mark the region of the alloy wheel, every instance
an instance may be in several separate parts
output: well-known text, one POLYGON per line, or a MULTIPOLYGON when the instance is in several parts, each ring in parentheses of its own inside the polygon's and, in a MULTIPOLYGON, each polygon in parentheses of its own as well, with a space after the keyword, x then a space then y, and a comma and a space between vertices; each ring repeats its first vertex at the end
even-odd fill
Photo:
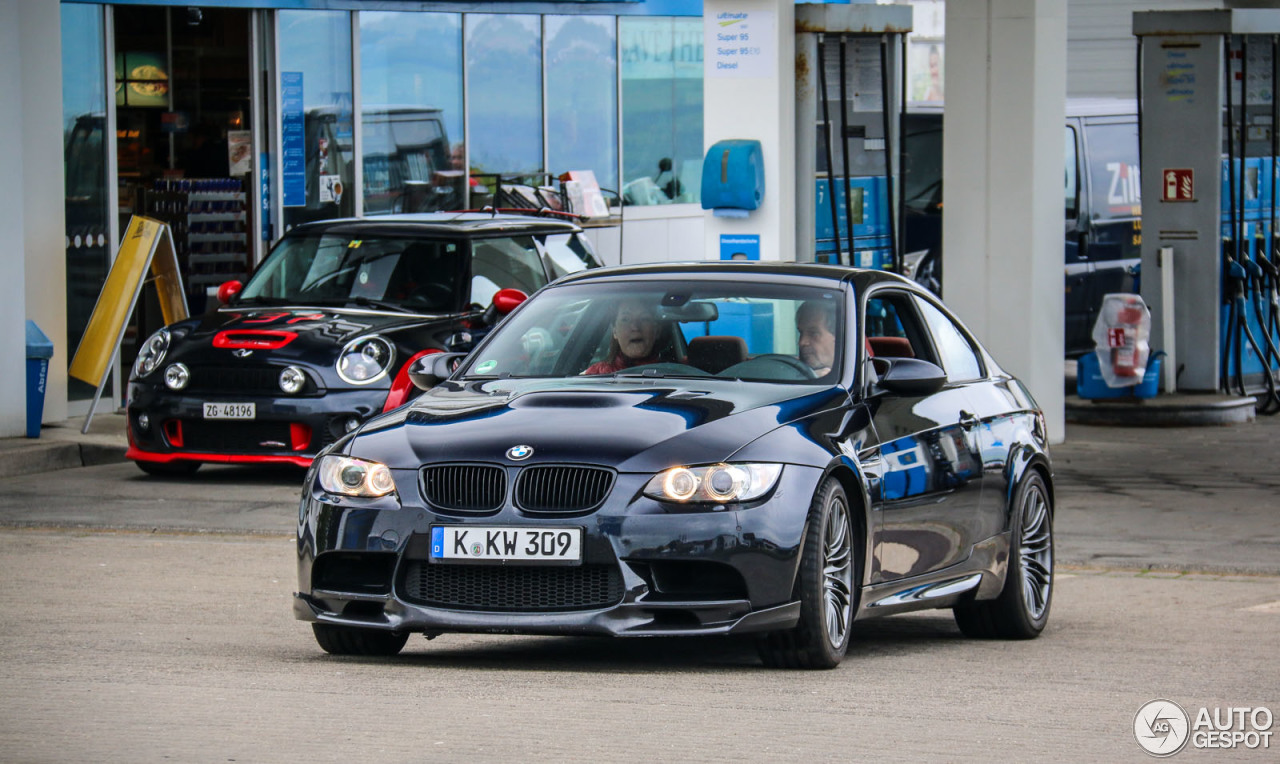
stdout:
POLYGON ((1052 583, 1053 558, 1052 529, 1048 502, 1041 487, 1035 483, 1024 495, 1021 510, 1023 522, 1020 546, 1022 593, 1028 615, 1037 620, 1043 616, 1047 607, 1052 583))
POLYGON ((847 507, 843 501, 837 500, 832 503, 828 517, 824 543, 823 587, 827 633, 831 645, 841 645, 845 640, 851 619, 852 599, 852 541, 847 507))

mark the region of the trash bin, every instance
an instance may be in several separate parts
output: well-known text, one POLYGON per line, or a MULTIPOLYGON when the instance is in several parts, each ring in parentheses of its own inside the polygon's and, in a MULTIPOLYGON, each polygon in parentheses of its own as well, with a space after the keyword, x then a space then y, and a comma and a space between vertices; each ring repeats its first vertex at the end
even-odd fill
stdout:
POLYGON ((26 320, 26 328, 27 388, 26 392, 27 408, 27 418, 26 437, 31 438, 38 438, 40 434, 47 381, 49 360, 53 354, 54 348, 52 342, 32 320, 26 320))

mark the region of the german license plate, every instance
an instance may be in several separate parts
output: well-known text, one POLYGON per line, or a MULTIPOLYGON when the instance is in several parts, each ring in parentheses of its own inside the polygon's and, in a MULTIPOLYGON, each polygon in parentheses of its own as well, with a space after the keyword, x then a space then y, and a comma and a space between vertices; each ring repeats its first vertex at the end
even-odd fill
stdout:
POLYGON ((484 561, 488 562, 531 561, 577 563, 582 560, 582 528, 552 528, 461 526, 437 526, 432 528, 431 558, 440 561, 484 561))
POLYGON ((256 418, 256 403, 216 403, 204 402, 203 407, 203 415, 205 419, 231 419, 250 420, 256 418))

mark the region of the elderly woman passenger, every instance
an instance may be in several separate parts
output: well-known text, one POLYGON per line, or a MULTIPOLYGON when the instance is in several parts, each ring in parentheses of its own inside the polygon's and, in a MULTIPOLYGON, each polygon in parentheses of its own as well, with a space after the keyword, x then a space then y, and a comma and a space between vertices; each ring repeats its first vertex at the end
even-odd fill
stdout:
POLYGON ((645 300, 632 298, 621 301, 618 307, 613 327, 609 351, 606 359, 592 365, 584 371, 584 375, 612 374, 627 368, 661 362, 660 358, 654 347, 659 335, 659 325, 653 304, 645 300))

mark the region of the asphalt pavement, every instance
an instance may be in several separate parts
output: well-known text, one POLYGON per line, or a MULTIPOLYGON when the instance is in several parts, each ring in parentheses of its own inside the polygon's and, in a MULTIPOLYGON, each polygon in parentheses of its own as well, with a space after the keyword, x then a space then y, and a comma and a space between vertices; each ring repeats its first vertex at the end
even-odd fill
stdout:
MULTIPOLYGON (((124 461, 123 417, 105 414, 82 436, 79 420, 45 429, 40 440, 0 440, 0 607, 9 616, 0 625, 0 760, 29 761, 815 761, 877 758, 893 761, 1150 761, 1139 745, 1136 713, 1156 698, 1177 702, 1189 711, 1263 707, 1280 713, 1274 641, 1280 610, 1276 449, 1280 444, 1280 418, 1227 427, 1137 428, 1068 425, 1066 443, 1055 447, 1058 563, 1051 620, 1041 640, 1012 642, 964 639, 946 610, 858 622, 849 656, 835 672, 763 671, 747 638, 615 640, 451 634, 429 641, 416 636, 396 659, 327 656, 291 613, 296 574, 295 526, 301 470, 207 466, 190 477, 154 479, 124 461)), ((1193 742, 1180 760, 1273 762, 1276 749, 1196 750, 1193 742)))
MULTIPOLYGON (((1128 427, 1069 424, 1066 441, 1052 448, 1055 470, 1057 558, 1061 565, 1093 568, 1280 575, 1280 417, 1258 417, 1255 421, 1227 426, 1171 427, 1128 427)), ((80 432, 83 418, 44 428, 39 439, 0 438, 0 527, 91 527, 231 533, 292 534, 301 470, 208 466, 189 478, 152 479, 124 461, 124 417, 120 414, 98 414, 86 435, 80 432), (30 480, 34 474, 57 480, 30 480)))

